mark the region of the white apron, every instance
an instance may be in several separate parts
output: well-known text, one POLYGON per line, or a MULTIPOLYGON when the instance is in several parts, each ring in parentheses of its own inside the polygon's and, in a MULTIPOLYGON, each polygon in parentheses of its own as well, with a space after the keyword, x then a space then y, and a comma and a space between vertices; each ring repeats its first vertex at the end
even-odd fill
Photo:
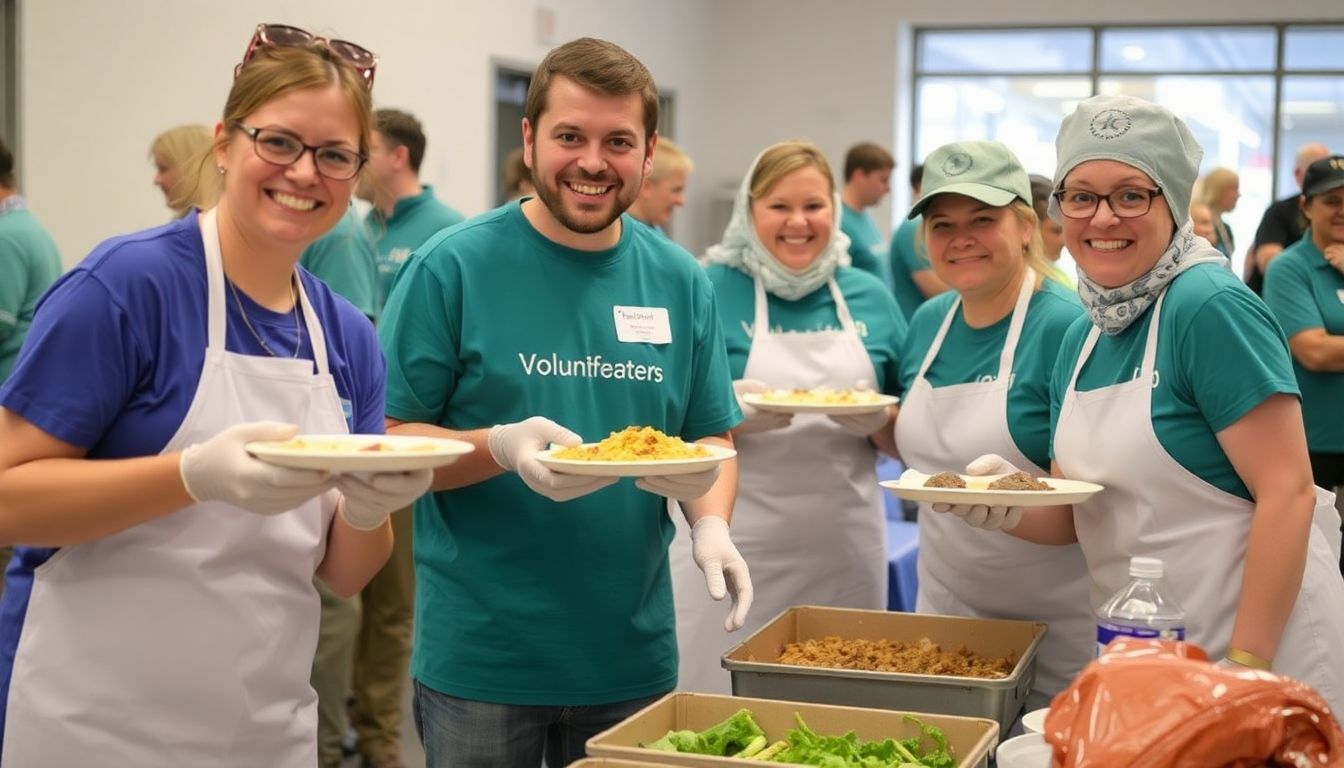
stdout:
MULTIPOLYGON (((1158 557, 1164 561, 1165 578, 1186 615, 1187 638, 1217 660, 1226 653, 1233 628, 1254 504, 1214 487, 1181 466, 1159 443, 1150 418, 1158 333, 1165 291, 1154 306, 1139 375, 1130 381, 1085 392, 1076 391, 1078 377, 1100 334, 1093 326, 1082 349, 1064 397, 1054 439, 1056 461, 1066 477, 1102 484, 1106 489, 1074 507, 1075 528, 1091 573, 1091 602, 1094 610, 1127 583, 1130 556, 1158 557)), ((1284 630, 1273 664, 1274 671, 1306 682, 1318 690, 1337 713, 1344 710, 1344 666, 1337 655, 1344 646, 1344 584, 1325 529, 1332 525, 1338 539, 1338 515, 1333 511, 1332 494, 1318 492, 1301 589, 1284 630)))
MULTIPOLYGON (((17 650, 9 696, 3 755, 4 768, 39 766, 235 767, 312 768, 317 765, 315 695, 308 684, 319 624, 319 599, 311 581, 322 556, 336 496, 331 492, 283 515, 262 516, 219 502, 200 503, 98 540, 63 548, 36 570, 29 607, 17 650)), ((317 374, 312 361, 238 355, 225 350, 226 298, 214 210, 200 215, 208 275, 208 346, 197 389, 187 415, 162 453, 176 452, 240 423, 264 420, 298 423, 302 432, 343 433, 348 431, 327 361, 324 334, 299 282, 299 297, 313 348, 317 374)))
MULTIPOLYGON (((1039 650, 1035 686, 1027 709, 1045 707, 1093 656, 1095 625, 1088 603, 1087 569, 1079 546, 1040 546, 1000 532, 973 528, 951 515, 933 512, 930 504, 920 504, 919 587, 916 610, 924 613, 1048 622, 1050 628, 1039 650)), ((1018 449, 1009 430, 1007 404, 1015 355, 1033 293, 1035 273, 1028 269, 1015 307, 994 380, 933 388, 924 376, 939 352, 961 302, 954 301, 920 367, 918 376, 904 397, 896 428, 897 445, 905 465, 928 474, 944 471, 961 472, 968 463, 983 454, 994 453, 1036 476, 1049 475, 1048 469, 1036 466, 1018 449)))
MULTIPOLYGON (((887 595, 886 527, 881 491, 876 478, 876 451, 866 439, 849 434, 824 415, 798 414, 787 428, 736 438, 740 475, 732 522, 732 539, 749 566, 755 598, 744 627, 732 636, 722 630, 729 606, 709 599, 702 574, 692 559, 690 536, 683 515, 674 514, 677 531, 670 553, 680 655, 679 691, 730 693, 730 678, 719 661, 726 650, 789 607, 804 604, 885 610, 887 595)), ((860 378, 876 384, 875 370, 834 278, 829 283, 842 330, 799 333, 770 333, 767 296, 760 280, 756 280, 753 340, 743 375, 778 388, 852 388, 860 378)))

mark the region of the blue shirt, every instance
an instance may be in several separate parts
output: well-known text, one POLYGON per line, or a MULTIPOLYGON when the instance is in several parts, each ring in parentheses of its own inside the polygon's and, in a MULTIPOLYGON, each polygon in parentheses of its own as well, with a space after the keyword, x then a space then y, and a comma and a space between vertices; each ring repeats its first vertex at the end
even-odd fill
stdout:
MULTIPOLYGON (((58 280, 39 303, 30 332, 11 375, 0 389, 0 404, 59 440, 84 448, 89 459, 112 459, 160 454, 185 417, 198 385, 207 341, 207 279, 202 240, 195 211, 184 218, 150 230, 114 238, 99 245, 81 264, 58 280)), ((362 433, 383 433, 385 368, 370 321, 357 309, 301 268, 299 274, 326 337, 329 365, 341 400, 350 403, 350 429, 362 433)), ((10 676, 36 569, 57 552, 55 548, 18 546, 6 573, 7 586, 0 601, 0 721, 7 701, 10 676)), ((274 313, 238 292, 253 327, 279 355, 294 352, 295 336, 294 313, 274 313)), ((262 357, 267 354, 249 331, 228 289, 226 350, 262 357)), ((304 332, 300 358, 312 359, 309 333, 304 332)))

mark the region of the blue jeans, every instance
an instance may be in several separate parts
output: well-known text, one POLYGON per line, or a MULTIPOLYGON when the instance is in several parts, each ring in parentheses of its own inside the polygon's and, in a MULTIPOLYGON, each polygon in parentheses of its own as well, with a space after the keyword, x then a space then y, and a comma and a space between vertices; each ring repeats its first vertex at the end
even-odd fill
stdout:
POLYGON ((463 699, 440 693, 413 679, 413 715, 415 727, 425 751, 427 768, 540 768, 543 757, 550 768, 561 768, 585 756, 585 744, 588 739, 621 721, 658 699, 661 695, 607 704, 583 706, 543 706, 500 704, 463 699))

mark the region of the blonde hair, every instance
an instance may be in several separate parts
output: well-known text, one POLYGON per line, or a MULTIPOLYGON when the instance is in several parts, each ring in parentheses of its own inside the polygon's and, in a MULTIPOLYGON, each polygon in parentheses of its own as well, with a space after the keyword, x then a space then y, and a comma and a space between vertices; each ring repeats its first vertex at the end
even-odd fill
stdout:
POLYGON ((693 168, 693 164, 689 157, 670 139, 659 137, 655 150, 652 170, 648 177, 649 181, 658 181, 668 176, 679 172, 689 174, 693 168))
POLYGON ((1209 206, 1211 210, 1217 212, 1222 211, 1215 203, 1221 199, 1228 189, 1239 183, 1239 178, 1235 171, 1222 167, 1211 170, 1202 180, 1201 193, 1197 200, 1209 206))
POLYGON ((824 155, 818 147, 810 142, 799 140, 789 140, 772 145, 763 152, 754 169, 749 184, 749 198, 754 201, 769 193, 781 179, 793 172, 808 167, 816 167, 827 180, 828 194, 833 196, 835 191, 835 183, 831 168, 824 155))
MULTIPOLYGON (((1040 229, 1040 220, 1033 205, 1019 198, 1014 198, 1006 207, 1016 215, 1020 225, 1028 228, 1030 233, 1028 242, 1024 248, 1023 255, 1026 265, 1043 279, 1052 280, 1061 285, 1072 289, 1066 275, 1045 253, 1043 240, 1040 229)), ((931 223, 926 216, 916 233, 915 240, 915 250, 925 262, 929 262, 925 242, 927 229, 931 223)))
POLYGON ((308 46, 279 46, 258 48, 236 77, 228 95, 222 117, 224 129, 216 139, 216 146, 223 146, 233 137, 236 124, 269 102, 292 91, 336 85, 344 92, 355 115, 359 133, 359 152, 367 157, 374 125, 371 96, 364 77, 348 62, 331 52, 327 46, 321 43, 308 46))
POLYGON ((217 175, 202 172, 210 158, 213 141, 210 131, 206 126, 198 124, 187 124, 174 127, 161 133, 153 139, 150 149, 151 157, 159 164, 176 171, 177 177, 173 187, 167 191, 167 204, 180 219, 192 208, 207 209, 213 206, 218 199, 220 188, 217 175))

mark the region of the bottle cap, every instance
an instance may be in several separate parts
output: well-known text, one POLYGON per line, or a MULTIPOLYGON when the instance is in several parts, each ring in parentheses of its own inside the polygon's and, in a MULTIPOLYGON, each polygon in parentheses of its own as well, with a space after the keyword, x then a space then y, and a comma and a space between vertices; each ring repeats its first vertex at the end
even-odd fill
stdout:
POLYGON ((1162 578, 1164 571, 1163 561, 1158 558, 1135 556, 1130 561, 1129 573, 1131 577, 1155 579, 1162 578))

